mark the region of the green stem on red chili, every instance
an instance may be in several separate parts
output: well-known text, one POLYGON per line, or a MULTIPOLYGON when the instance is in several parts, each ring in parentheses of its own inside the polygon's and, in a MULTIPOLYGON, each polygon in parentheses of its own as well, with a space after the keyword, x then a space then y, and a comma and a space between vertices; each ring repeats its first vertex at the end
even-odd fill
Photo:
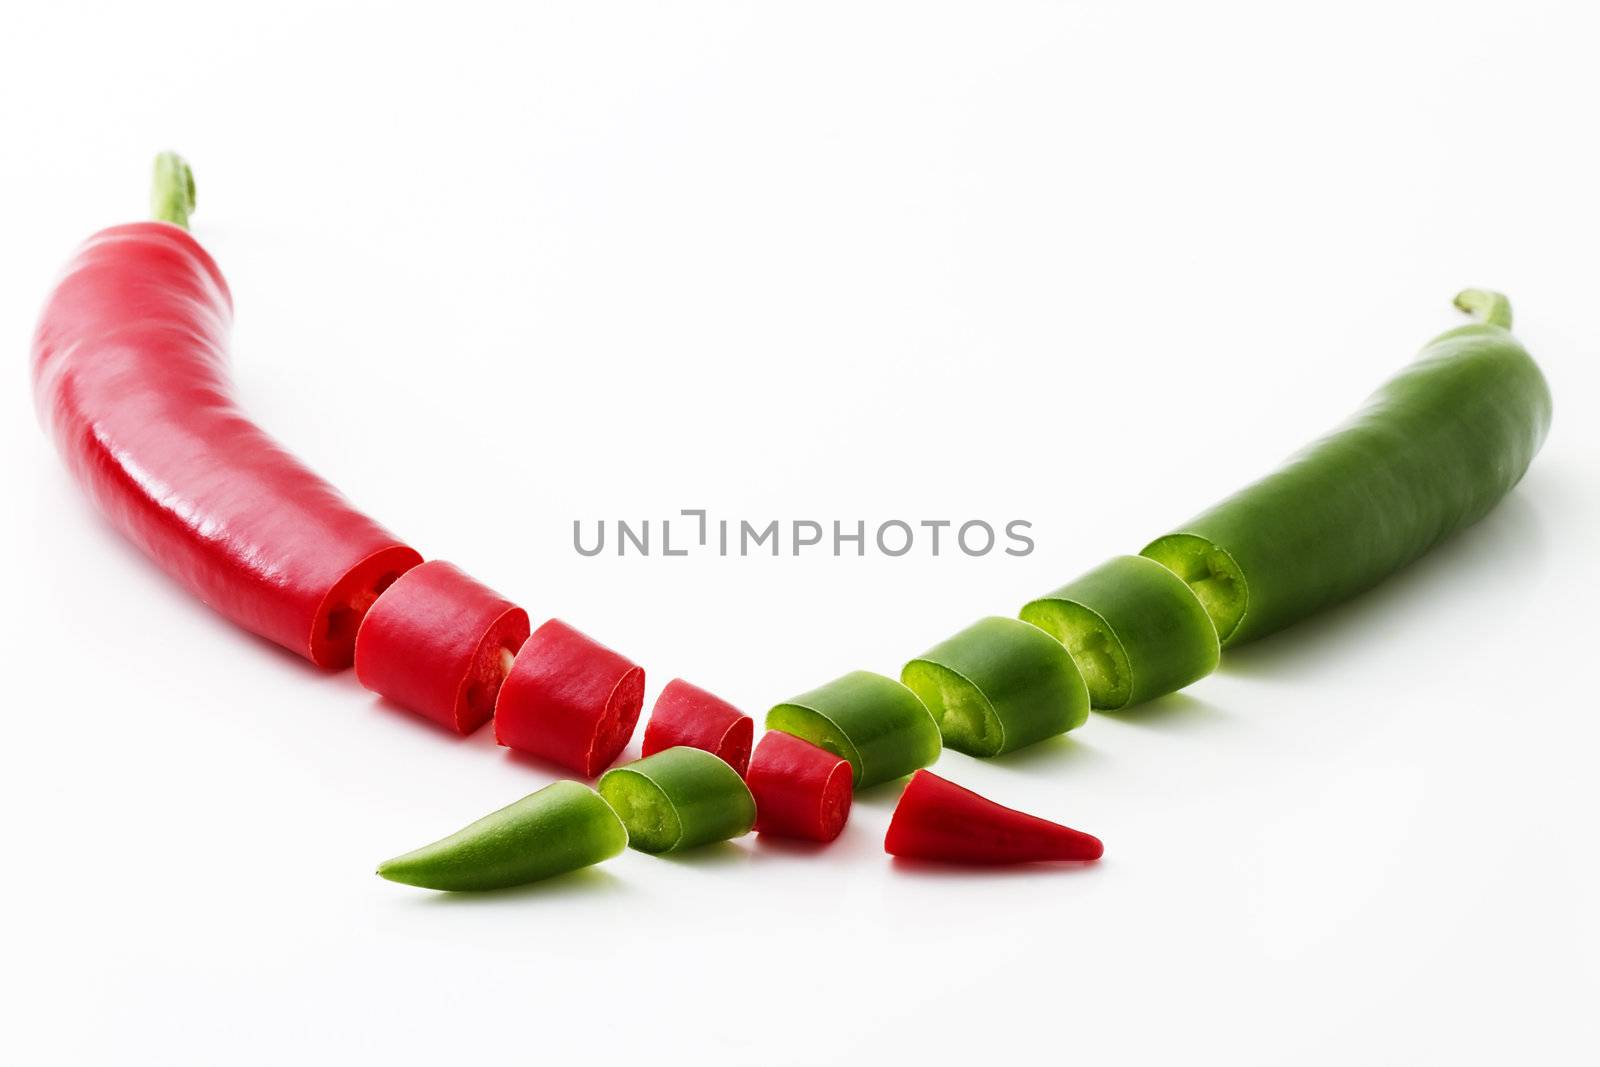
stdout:
POLYGON ((187 162, 175 152, 167 151, 159 154, 155 159, 151 198, 151 212, 154 219, 171 223, 187 230, 189 216, 194 212, 196 201, 195 184, 192 171, 187 162))

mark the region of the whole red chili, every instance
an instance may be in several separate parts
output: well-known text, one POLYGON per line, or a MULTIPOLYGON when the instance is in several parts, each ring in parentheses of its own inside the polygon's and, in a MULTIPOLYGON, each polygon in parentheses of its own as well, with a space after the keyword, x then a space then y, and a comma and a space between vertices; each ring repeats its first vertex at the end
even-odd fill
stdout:
POLYGON ((184 161, 169 153, 158 158, 155 197, 158 220, 111 227, 91 237, 73 258, 45 305, 32 346, 32 373, 37 409, 71 472, 113 526, 201 600, 242 627, 328 668, 350 665, 358 622, 379 593, 422 557, 363 514, 250 421, 234 400, 226 364, 232 309, 230 292, 215 262, 184 228, 193 205, 193 179, 184 161))

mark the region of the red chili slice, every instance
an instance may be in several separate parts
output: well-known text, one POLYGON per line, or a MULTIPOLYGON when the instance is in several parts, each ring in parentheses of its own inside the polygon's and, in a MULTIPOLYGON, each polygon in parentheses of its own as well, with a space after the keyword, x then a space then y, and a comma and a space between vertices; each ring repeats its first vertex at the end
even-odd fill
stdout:
POLYGON ((226 366, 232 306, 228 288, 215 262, 185 230, 165 222, 142 222, 104 229, 82 245, 46 302, 33 342, 32 369, 37 410, 71 472, 115 528, 199 599, 244 628, 328 668, 349 666, 359 620, 379 593, 422 557, 362 514, 249 420, 235 402, 226 366))
POLYGON ((500 690, 494 714, 496 740, 503 746, 544 758, 592 778, 614 762, 632 736, 643 703, 644 671, 623 656, 558 620, 550 620, 534 631, 523 646, 500 690))
POLYGON ((749 764, 754 725, 752 718, 709 692, 681 679, 674 679, 666 685, 655 701, 643 736, 642 756, 646 757, 672 747, 685 746, 701 749, 720 757, 744 777, 749 764))
POLYGON ((473 732, 493 715, 497 694, 516 654, 530 634, 527 613, 449 563, 437 560, 423 563, 404 574, 378 598, 360 625, 355 648, 355 674, 362 685, 463 735, 473 732))
POLYGON ((746 782, 757 803, 756 832, 823 842, 832 841, 840 834, 848 818, 853 792, 853 771, 848 761, 792 735, 777 731, 765 732, 749 763, 746 782))
POLYGON ((895 809, 884 842, 885 851, 894 856, 961 864, 994 864, 1067 860, 1097 860, 1103 853, 1103 842, 1090 835, 998 804, 924 769, 914 773, 895 809))

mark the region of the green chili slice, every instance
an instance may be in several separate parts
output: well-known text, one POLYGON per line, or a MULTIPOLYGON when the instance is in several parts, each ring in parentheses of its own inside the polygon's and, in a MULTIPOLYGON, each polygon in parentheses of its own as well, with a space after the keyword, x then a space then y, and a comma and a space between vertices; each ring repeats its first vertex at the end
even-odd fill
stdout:
POLYGON ((936 761, 943 747, 939 728, 919 697, 902 683, 872 672, 856 671, 773 707, 767 714, 765 727, 795 735, 850 762, 857 789, 899 778, 936 761))
POLYGON ((1065 586, 1024 606, 1019 616, 1062 642, 1082 671, 1094 708, 1113 710, 1171 693, 1207 675, 1218 665, 1220 649, 1215 626, 1196 589, 1166 567, 1142 556, 1121 556, 1112 559, 1065 586))
POLYGON ((921 698, 936 720, 946 747, 983 757, 1003 754, 1081 726, 1088 716, 1089 694, 1080 671, 1062 643, 1025 621, 991 616, 977 622, 905 665, 901 680, 921 698))
POLYGON ((679 745, 606 773, 597 784, 599 792, 627 828, 629 846, 648 853, 670 853, 743 835, 753 827, 756 815, 755 801, 740 775, 722 759, 696 748, 679 745))

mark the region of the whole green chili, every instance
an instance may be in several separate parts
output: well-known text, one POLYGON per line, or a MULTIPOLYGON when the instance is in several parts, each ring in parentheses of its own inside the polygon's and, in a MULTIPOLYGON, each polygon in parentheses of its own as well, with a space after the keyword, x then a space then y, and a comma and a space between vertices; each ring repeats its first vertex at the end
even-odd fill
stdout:
POLYGON ((1215 623, 1224 648, 1272 633, 1367 589, 1457 531, 1483 517, 1521 478, 1546 437, 1551 415, 1551 394, 1538 366, 1511 333, 1510 303, 1499 293, 1469 289, 1456 296, 1456 305, 1479 320, 1441 334, 1424 348, 1414 362, 1378 389, 1350 421, 1300 452, 1283 467, 1147 546, 1141 553, 1169 567, 1193 588, 1215 623))

